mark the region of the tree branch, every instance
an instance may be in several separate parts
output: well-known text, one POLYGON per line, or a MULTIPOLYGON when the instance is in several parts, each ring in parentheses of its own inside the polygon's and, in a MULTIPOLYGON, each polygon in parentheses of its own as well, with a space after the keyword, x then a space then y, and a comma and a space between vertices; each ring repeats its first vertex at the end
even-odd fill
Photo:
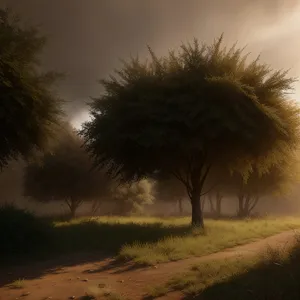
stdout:
POLYGON ((210 164, 209 164, 204 172, 204 173, 202 177, 200 182, 200 186, 202 187, 206 179, 210 169, 212 165, 210 164))
POLYGON ((251 206, 249 209, 249 213, 254 209, 257 204, 259 200, 259 196, 256 196, 256 197, 251 206))
POLYGON ((209 193, 217 186, 218 186, 219 183, 217 183, 212 186, 211 187, 211 188, 207 190, 207 191, 200 195, 203 196, 209 193))
POLYGON ((185 185, 189 198, 191 199, 192 195, 192 189, 190 184, 189 181, 183 178, 182 174, 179 173, 181 172, 172 171, 171 174, 173 175, 180 181, 185 185))
POLYGON ((71 208, 71 203, 68 199, 67 197, 65 200, 65 201, 67 205, 69 208, 70 210, 71 208))

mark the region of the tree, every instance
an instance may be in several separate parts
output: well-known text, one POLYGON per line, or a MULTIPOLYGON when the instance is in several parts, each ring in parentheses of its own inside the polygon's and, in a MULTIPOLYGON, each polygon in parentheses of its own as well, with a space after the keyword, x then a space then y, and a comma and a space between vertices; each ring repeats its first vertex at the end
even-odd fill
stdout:
POLYGON ((117 205, 117 213, 121 215, 140 214, 144 211, 144 206, 153 204, 154 199, 153 194, 153 183, 149 180, 144 179, 130 184, 126 184, 120 185, 114 189, 113 194, 113 198, 117 205))
POLYGON ((38 201, 44 202, 57 201, 64 201, 70 209, 71 215, 73 218, 77 210, 83 202, 98 199, 107 195, 110 190, 111 182, 103 172, 96 171, 92 171, 92 164, 85 150, 81 146, 83 141, 69 127, 65 125, 65 129, 61 134, 59 139, 53 148, 53 153, 46 153, 40 160, 36 160, 28 164, 25 170, 25 179, 24 184, 25 196, 29 196, 38 201))
POLYGON ((254 165, 262 172, 266 171, 271 165, 285 159, 285 154, 295 147, 298 142, 299 122, 299 110, 296 104, 286 99, 285 93, 291 89, 293 79, 288 78, 286 72, 273 71, 257 59, 248 64, 242 50, 234 47, 228 50, 222 47, 222 36, 212 44, 200 46, 196 39, 193 44, 183 45, 178 53, 170 52, 168 56, 159 59, 149 47, 151 62, 140 62, 139 58, 134 58, 129 62, 125 62, 123 68, 117 71, 117 75, 101 81, 106 91, 101 97, 92 101, 90 110, 92 119, 84 124, 81 133, 85 140, 86 149, 94 159, 94 163, 98 168, 107 167, 110 175, 124 181, 133 181, 148 176, 158 170, 171 174, 184 184, 192 205, 192 225, 204 226, 201 205, 201 198, 204 183, 212 167, 222 165, 237 170, 246 176, 254 165))
POLYGON ((210 206, 210 211, 214 216, 218 218, 221 217, 222 213, 222 201, 224 197, 221 190, 219 188, 215 188, 217 189, 213 192, 208 193, 208 198, 210 206), (215 202, 214 200, 215 198, 215 202))
POLYGON ((16 159, 19 155, 26 159, 34 151, 38 151, 47 149, 51 137, 54 133, 58 124, 62 114, 61 105, 62 101, 55 96, 52 90, 53 83, 60 75, 53 72, 41 73, 38 58, 45 44, 45 38, 40 35, 37 29, 33 28, 25 28, 21 26, 19 20, 10 12, 6 10, 0 9, 0 92, 1 96, 0 107, 0 137, 1 141, 0 150, 0 167, 1 169, 7 165, 11 159, 16 159))
POLYGON ((231 178, 233 191, 236 195, 238 200, 238 209, 237 213, 238 217, 244 218, 250 216, 253 210, 261 199, 263 197, 269 195, 278 193, 282 194, 288 192, 291 188, 299 179, 298 168, 298 164, 295 159, 291 158, 289 164, 285 164, 271 167, 267 173, 260 175, 257 170, 253 170, 246 182, 239 174, 234 174, 231 178))
POLYGON ((214 216, 218 218, 221 217, 222 211, 222 204, 224 197, 224 187, 228 185, 228 178, 230 178, 230 173, 228 169, 223 167, 224 166, 218 167, 215 166, 207 177, 206 181, 204 185, 204 190, 206 190, 207 195, 205 199, 208 203, 210 208, 210 213, 214 216))
POLYGON ((183 185, 179 184, 178 185, 178 180, 167 174, 162 174, 157 172, 157 173, 152 176, 152 177, 155 181, 155 196, 156 200, 165 202, 174 203, 178 203, 179 214, 182 215, 183 213, 183 200, 187 197, 187 193, 186 190, 183 185))

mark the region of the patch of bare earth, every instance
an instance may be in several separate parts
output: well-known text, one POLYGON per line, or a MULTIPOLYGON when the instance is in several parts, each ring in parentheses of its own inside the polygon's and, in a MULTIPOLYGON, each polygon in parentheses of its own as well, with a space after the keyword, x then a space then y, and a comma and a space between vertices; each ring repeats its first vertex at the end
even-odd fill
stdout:
MULTIPOLYGON (((232 248, 210 255, 199 257, 195 257, 175 262, 164 263, 153 267, 137 268, 132 264, 128 263, 120 265, 110 258, 99 259, 99 255, 95 254, 86 254, 85 258, 87 262, 82 263, 83 255, 65 258, 60 258, 54 261, 42 262, 35 263, 29 266, 23 266, 16 268, 8 268, 0 270, 0 300, 24 299, 37 300, 47 299, 58 300, 70 299, 73 295, 76 299, 90 299, 86 295, 94 295, 96 299, 114 299, 109 297, 109 293, 116 293, 124 299, 143 299, 148 288, 166 283, 172 277, 177 273, 187 271, 191 266, 204 261, 223 259, 238 256, 245 256, 254 255, 258 253, 268 246, 273 247, 279 247, 291 245, 295 239, 295 231, 288 231, 260 240, 245 245, 232 248), (24 279, 23 283, 21 288, 14 289, 7 285, 19 279, 24 279)), ((182 298, 181 293, 172 293, 159 299, 164 300, 173 300, 182 298)))

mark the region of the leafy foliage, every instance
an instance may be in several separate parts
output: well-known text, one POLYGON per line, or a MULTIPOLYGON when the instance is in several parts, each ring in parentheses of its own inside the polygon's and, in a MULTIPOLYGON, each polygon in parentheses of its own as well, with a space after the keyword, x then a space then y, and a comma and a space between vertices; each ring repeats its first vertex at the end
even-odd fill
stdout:
POLYGON ((73 214, 78 207, 86 200, 91 200, 105 196, 108 192, 110 187, 110 180, 102 173, 92 170, 92 165, 86 151, 81 147, 82 142, 73 129, 66 124, 65 128, 55 146, 53 146, 53 153, 48 153, 39 161, 35 161, 27 165, 25 172, 25 195, 30 196, 39 201, 65 201, 73 214))
POLYGON ((52 228, 49 224, 44 222, 43 220, 39 219, 29 212, 15 207, 11 205, 4 205, 0 207, 0 233, 1 239, 0 250, 0 254, 4 254, 7 255, 35 253, 39 251, 41 246, 44 243, 46 243, 52 232, 52 228))
POLYGON ((124 67, 117 72, 117 76, 102 81, 106 92, 99 98, 92 101, 91 109, 92 120, 84 124, 81 133, 86 141, 86 148, 93 158, 97 167, 108 169, 110 174, 126 181, 133 181, 158 171, 171 173, 184 184, 192 203, 192 224, 199 223, 203 226, 201 218, 200 198, 203 186, 212 166, 222 166, 242 173, 245 179, 255 166, 260 174, 266 173, 271 166, 281 163, 288 157, 288 153, 298 146, 299 136, 299 107, 293 102, 287 99, 286 94, 292 89, 293 79, 288 77, 285 71, 274 71, 257 59, 246 64, 247 55, 243 55, 243 50, 235 47, 228 49, 222 47, 222 36, 211 45, 200 45, 196 39, 193 44, 183 45, 178 53, 171 51, 167 57, 158 58, 150 48, 151 60, 143 63, 136 58, 124 63, 124 67))
POLYGON ((82 131, 87 141, 87 147, 95 159, 98 166, 109 166, 112 173, 119 174, 126 174, 131 178, 139 177, 150 171, 163 168, 171 169, 174 164, 181 166, 187 157, 205 155, 205 161, 214 162, 220 159, 219 149, 222 149, 222 159, 228 161, 237 157, 242 161, 245 167, 249 168, 254 159, 264 159, 264 167, 269 166, 276 160, 284 159, 282 154, 297 143, 299 131, 298 107, 286 99, 285 93, 289 91, 294 80, 286 77, 286 72, 273 71, 267 66, 256 60, 246 64, 247 55, 243 55, 241 49, 221 49, 222 36, 211 46, 199 46, 197 39, 193 45, 183 45, 178 54, 170 51, 169 56, 159 59, 149 48, 152 58, 151 62, 141 63, 138 58, 124 64, 124 68, 117 72, 119 79, 115 77, 102 81, 107 92, 99 99, 95 99, 91 106, 92 121, 86 123, 82 131), (248 164, 244 164, 246 159, 250 160, 248 164))
POLYGON ((52 85, 61 75, 54 72, 40 73, 38 57, 45 44, 45 38, 40 35, 37 29, 33 28, 23 28, 16 17, 8 11, 0 9, 0 42, 1 46, 0 53, 0 123, 1 131, 0 136, 1 140, 0 153, 0 168, 6 166, 10 160, 16 158, 20 155, 26 158, 33 151, 46 149, 50 140, 49 139, 55 132, 59 120, 62 114, 61 107, 62 100, 55 96, 52 90, 52 85))
POLYGON ((153 183, 149 180, 144 179, 131 184, 126 184, 120 185, 115 189, 113 191, 113 197, 117 204, 117 210, 121 215, 132 214, 139 214, 143 213, 145 205, 152 205, 154 200, 153 191, 153 183))

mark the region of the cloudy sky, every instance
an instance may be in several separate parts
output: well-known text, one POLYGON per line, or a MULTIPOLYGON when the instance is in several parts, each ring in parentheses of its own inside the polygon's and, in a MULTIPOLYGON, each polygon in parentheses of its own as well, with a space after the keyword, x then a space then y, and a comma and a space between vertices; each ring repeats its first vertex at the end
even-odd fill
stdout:
MULTIPOLYGON (((263 61, 271 64, 275 68, 291 69, 289 74, 297 77, 300 73, 300 0, 117 0, 0 0, 0 5, 6 5, 19 14, 26 23, 40 26, 42 32, 48 36, 48 44, 44 52, 43 61, 45 68, 65 72, 68 77, 58 86, 61 97, 69 101, 67 107, 68 114, 74 125, 78 125, 87 118, 86 102, 92 96, 100 95, 101 87, 96 81, 111 73, 115 67, 118 67, 120 58, 126 58, 131 54, 146 55, 146 44, 150 44, 158 54, 164 54, 168 49, 175 48, 182 42, 189 41, 195 36, 202 41, 210 42, 224 31, 226 43, 231 44, 237 41, 240 46, 248 45, 247 50, 256 55, 260 54, 263 61)), ((296 84, 295 96, 300 95, 300 84, 296 84)))

